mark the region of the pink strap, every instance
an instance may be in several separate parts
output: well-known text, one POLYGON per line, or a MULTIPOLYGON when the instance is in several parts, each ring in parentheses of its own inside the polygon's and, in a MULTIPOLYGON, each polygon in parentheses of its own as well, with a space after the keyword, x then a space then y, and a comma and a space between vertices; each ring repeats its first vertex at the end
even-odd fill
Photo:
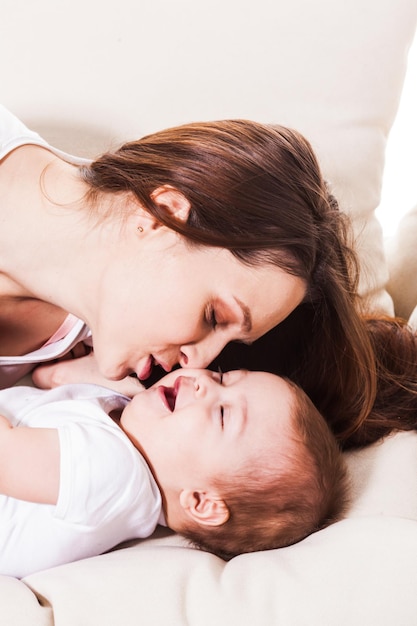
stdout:
POLYGON ((70 331, 74 326, 78 320, 78 318, 69 313, 61 325, 57 330, 51 337, 42 347, 44 347, 61 339, 65 337, 70 331))

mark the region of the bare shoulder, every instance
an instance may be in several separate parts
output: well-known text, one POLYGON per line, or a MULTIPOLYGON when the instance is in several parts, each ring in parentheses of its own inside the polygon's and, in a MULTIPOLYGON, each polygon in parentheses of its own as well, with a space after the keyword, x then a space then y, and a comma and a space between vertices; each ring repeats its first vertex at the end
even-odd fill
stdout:
POLYGON ((52 153, 48 148, 41 145, 31 144, 24 144, 17 147, 12 150, 0 160, 0 176, 4 176, 6 171, 10 174, 14 175, 23 168, 27 169, 29 164, 37 165, 49 160, 58 159, 60 158, 52 153))

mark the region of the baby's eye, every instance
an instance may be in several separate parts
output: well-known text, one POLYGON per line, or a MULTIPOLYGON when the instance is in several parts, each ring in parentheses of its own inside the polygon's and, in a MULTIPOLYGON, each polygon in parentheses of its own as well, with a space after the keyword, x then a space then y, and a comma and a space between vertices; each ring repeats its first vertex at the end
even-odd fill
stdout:
POLYGON ((222 406, 220 406, 220 418, 222 430, 224 427, 224 407, 222 406))

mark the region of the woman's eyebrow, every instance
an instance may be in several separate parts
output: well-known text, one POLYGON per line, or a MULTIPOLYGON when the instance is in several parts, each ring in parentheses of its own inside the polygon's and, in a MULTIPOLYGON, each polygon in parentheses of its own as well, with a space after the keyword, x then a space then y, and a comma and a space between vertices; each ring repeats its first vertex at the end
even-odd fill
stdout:
POLYGON ((252 329, 252 322, 251 313, 249 307, 243 302, 238 298, 235 295, 234 298, 241 310, 243 315, 243 319, 242 328, 245 333, 250 333, 252 329))

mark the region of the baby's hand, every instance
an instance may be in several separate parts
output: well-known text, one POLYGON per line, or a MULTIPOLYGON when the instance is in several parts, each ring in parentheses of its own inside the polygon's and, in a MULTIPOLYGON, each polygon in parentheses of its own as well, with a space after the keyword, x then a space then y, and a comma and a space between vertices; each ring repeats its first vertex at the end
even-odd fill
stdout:
POLYGON ((137 378, 128 377, 119 381, 115 381, 104 378, 100 373, 93 352, 91 352, 87 355, 79 358, 67 359, 58 362, 38 366, 32 373, 32 379, 35 385, 44 389, 50 389, 64 384, 77 383, 87 383, 101 385, 130 397, 132 397, 145 388, 143 386, 137 378))

